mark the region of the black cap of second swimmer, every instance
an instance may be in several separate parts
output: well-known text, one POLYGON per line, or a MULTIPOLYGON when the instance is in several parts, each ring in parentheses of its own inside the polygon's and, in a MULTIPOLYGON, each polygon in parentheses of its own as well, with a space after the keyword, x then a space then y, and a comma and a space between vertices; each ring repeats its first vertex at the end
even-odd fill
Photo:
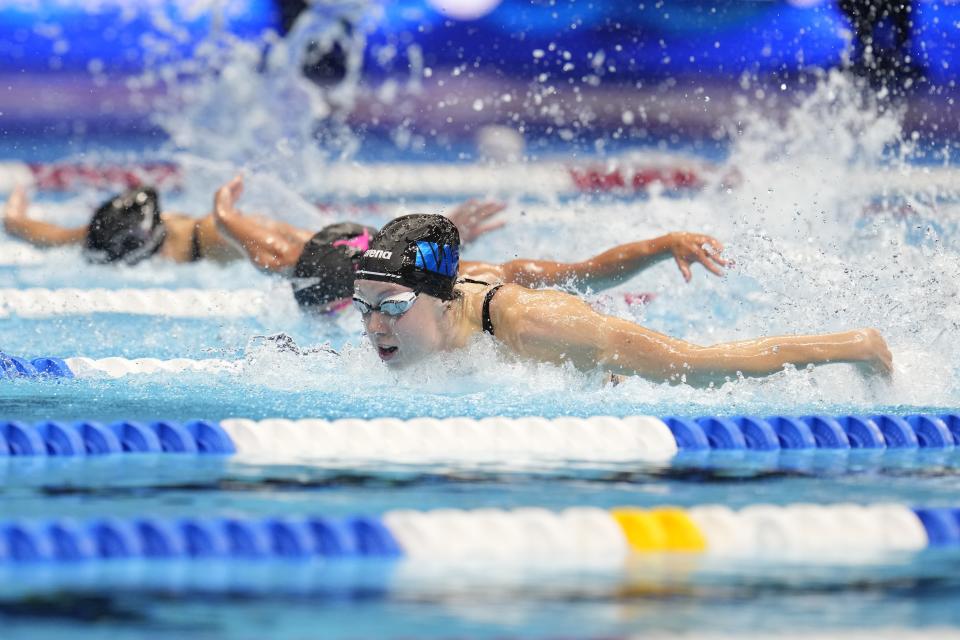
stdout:
POLYGON ((148 186, 125 192, 112 198, 99 207, 94 214, 88 228, 83 252, 89 261, 97 263, 109 263, 121 261, 132 265, 155 254, 162 246, 166 233, 160 210, 157 192, 148 186))
POLYGON ((353 223, 337 223, 323 228, 307 242, 295 267, 291 281, 295 298, 301 309, 310 310, 343 299, 348 299, 353 293, 354 274, 361 255, 369 246, 369 241, 378 231, 374 228, 353 223))
POLYGON ((394 219, 376 234, 359 262, 356 278, 396 283, 444 300, 452 299, 459 266, 459 250, 460 240, 457 226, 444 216, 428 214, 411 214, 394 219))

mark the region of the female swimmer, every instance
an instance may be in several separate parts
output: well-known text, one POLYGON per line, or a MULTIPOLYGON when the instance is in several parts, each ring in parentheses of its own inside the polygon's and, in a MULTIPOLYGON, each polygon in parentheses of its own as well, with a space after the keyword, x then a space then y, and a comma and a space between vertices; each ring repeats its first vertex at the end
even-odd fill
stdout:
MULTIPOLYGON (((133 189, 116 196, 101 205, 94 213, 88 225, 72 228, 32 219, 27 216, 28 202, 25 190, 18 185, 6 204, 3 223, 7 233, 37 246, 48 247, 82 244, 85 257, 93 263, 116 263, 135 264, 156 254, 178 263, 194 262, 203 259, 226 262, 243 258, 243 254, 219 234, 212 215, 197 219, 180 213, 161 211, 157 192, 149 187, 133 189)), ((276 233, 305 237, 306 233, 282 222, 263 221, 276 227, 276 233)))
MULTIPOLYGON (((233 239, 261 269, 290 277, 296 298, 302 309, 324 312, 350 302, 357 263, 377 230, 352 223, 342 223, 325 227, 306 243, 289 241, 261 225, 257 218, 241 214, 235 207, 244 186, 239 175, 222 187, 215 197, 214 215, 224 235, 233 239)), ((720 256, 723 246, 711 236, 681 232, 669 234, 650 240, 621 245, 585 261, 574 263, 519 259, 501 264, 463 261, 459 265, 461 275, 492 282, 507 282, 536 287, 571 284, 582 290, 600 290, 624 282, 644 269, 666 259, 673 257, 687 282, 691 279, 691 263, 698 262, 715 275, 722 275, 722 268, 728 263, 720 256)), ((503 225, 503 221, 487 222, 504 208, 501 204, 467 202, 448 216, 459 229, 461 242, 465 243, 503 225)))
POLYGON ((652 331, 625 320, 600 314, 577 297, 554 290, 533 290, 517 284, 491 284, 466 278, 458 279, 459 241, 456 227, 443 217, 434 215, 411 215, 394 219, 375 235, 358 263, 353 303, 361 311, 366 332, 382 361, 391 367, 400 368, 412 365, 431 353, 462 348, 479 332, 490 333, 512 353, 534 360, 557 363, 569 362, 581 370, 601 369, 614 374, 637 375, 656 381, 681 382, 701 386, 741 375, 757 377, 771 375, 789 364, 799 367, 832 363, 854 363, 874 372, 892 374, 892 357, 884 340, 874 328, 823 335, 774 337, 702 347, 652 331))
MULTIPOLYGON (((156 191, 148 187, 133 189, 110 199, 95 211, 89 225, 71 229, 27 217, 28 201, 23 187, 16 187, 6 205, 3 223, 7 233, 38 246, 47 247, 83 244, 85 258, 96 263, 120 262, 131 265, 155 255, 180 263, 195 262, 204 259, 225 263, 250 256, 260 266, 278 270, 285 264, 296 265, 301 254, 306 267, 324 257, 316 255, 329 246, 363 233, 370 235, 376 230, 348 223, 330 226, 319 234, 280 221, 252 215, 228 217, 223 205, 225 195, 231 193, 238 197, 243 184, 236 178, 217 193, 214 203, 221 215, 210 214, 198 219, 180 213, 161 211, 156 191), (221 229, 230 233, 229 237, 221 233, 221 229)), ((468 203, 455 209, 451 216, 468 239, 499 227, 501 223, 483 224, 487 219, 504 208, 498 205, 468 203)), ((346 287, 347 291, 340 297, 348 299, 352 291, 352 269, 346 287)), ((310 290, 297 296, 305 304, 311 304, 310 290)))

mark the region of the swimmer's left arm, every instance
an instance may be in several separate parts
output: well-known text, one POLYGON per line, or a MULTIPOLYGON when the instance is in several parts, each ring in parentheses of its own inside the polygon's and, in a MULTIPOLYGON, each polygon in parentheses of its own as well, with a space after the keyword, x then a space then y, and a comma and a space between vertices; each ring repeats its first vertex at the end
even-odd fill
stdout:
POLYGON ((503 281, 533 287, 572 284, 579 290, 601 290, 621 284, 647 268, 672 257, 677 264, 685 280, 689 282, 692 278, 691 264, 698 262, 714 275, 723 276, 722 268, 729 263, 720 254, 724 247, 717 239, 706 235, 683 232, 674 232, 652 239, 619 245, 583 262, 573 263, 519 259, 499 265, 504 275, 503 281))
POLYGON ((741 375, 761 377, 781 371, 788 364, 798 367, 835 363, 851 363, 864 366, 870 372, 892 373, 892 357, 882 336, 873 328, 821 335, 771 337, 703 347, 656 332, 622 319, 599 314, 577 297, 554 291, 534 291, 518 287, 503 287, 491 307, 491 314, 497 336, 522 355, 549 362, 570 362, 579 369, 588 370, 599 368, 615 374, 637 375, 656 381, 683 382, 700 387, 741 375))

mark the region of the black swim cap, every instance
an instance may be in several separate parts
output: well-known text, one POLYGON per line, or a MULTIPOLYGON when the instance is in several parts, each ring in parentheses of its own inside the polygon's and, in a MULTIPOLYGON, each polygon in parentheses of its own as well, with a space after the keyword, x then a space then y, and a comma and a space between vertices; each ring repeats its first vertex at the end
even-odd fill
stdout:
POLYGON ((85 242, 84 253, 89 261, 97 263, 109 263, 121 261, 131 265, 151 256, 159 250, 166 236, 164 224, 162 220, 156 190, 147 187, 128 191, 113 198, 99 207, 92 217, 85 242))
POLYGON ((360 260, 355 278, 397 283, 444 300, 452 299, 459 266, 459 233, 457 228, 448 218, 438 215, 414 214, 396 218, 379 231, 360 260))
POLYGON ((375 228, 352 223, 338 223, 324 228, 308 241, 295 267, 291 282, 295 298, 302 309, 307 310, 312 307, 352 297, 354 276, 360 256, 368 248, 370 240, 376 232, 375 228))

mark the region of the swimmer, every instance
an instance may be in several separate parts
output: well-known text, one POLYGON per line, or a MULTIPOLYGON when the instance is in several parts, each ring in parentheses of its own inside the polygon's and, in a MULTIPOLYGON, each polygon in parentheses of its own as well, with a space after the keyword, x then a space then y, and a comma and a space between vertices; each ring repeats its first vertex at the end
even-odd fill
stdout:
MULTIPOLYGON (((157 192, 149 187, 133 189, 118 195, 103 203, 94 213, 88 225, 70 228, 29 218, 27 212, 29 204, 25 189, 17 185, 5 206, 3 223, 6 233, 40 247, 82 245, 85 257, 92 263, 123 263, 132 265, 155 255, 180 263, 194 262, 204 259, 224 263, 245 258, 244 254, 238 250, 219 233, 212 215, 196 218, 181 213, 161 211, 157 192)), ((273 233, 287 237, 308 238, 310 234, 285 223, 263 218, 260 223, 273 233)))
MULTIPOLYGON (((325 312, 347 305, 353 292, 353 276, 357 262, 377 230, 350 222, 327 226, 304 243, 287 240, 262 227, 256 218, 242 214, 235 207, 243 188, 242 177, 238 176, 219 189, 215 198, 214 215, 224 235, 234 239, 254 264, 265 271, 279 273, 290 278, 297 301, 303 310, 325 312)), ((692 279, 691 264, 698 263, 719 277, 728 263, 721 255, 724 246, 714 238, 700 234, 675 232, 654 239, 620 245, 583 262, 571 263, 525 259, 519 259, 500 264, 463 261, 459 266, 461 275, 486 281, 515 283, 530 287, 573 285, 580 291, 605 289, 620 284, 652 265, 673 258, 686 281, 692 279)), ((505 207, 496 203, 478 203, 471 201, 458 207, 448 217, 459 230, 462 244, 503 226, 504 222, 490 220, 505 207)))
MULTIPOLYGON (((224 263, 245 259, 249 254, 253 261, 263 268, 278 270, 285 264, 296 265, 301 254, 305 256, 299 269, 308 276, 325 257, 324 251, 332 244, 350 246, 348 239, 364 232, 364 227, 348 223, 333 225, 319 234, 259 215, 234 216, 229 221, 222 205, 223 196, 219 190, 215 199, 221 215, 209 214, 201 218, 161 210, 156 190, 148 187, 129 190, 110 199, 96 210, 89 225, 71 228, 29 218, 27 212, 29 204, 25 190, 19 185, 13 191, 5 207, 3 223, 8 234, 40 247, 82 245, 85 257, 94 264, 121 263, 132 265, 156 255, 180 264, 208 260, 224 263), (236 238, 247 238, 250 229, 256 229, 257 243, 238 243, 236 238), (220 233, 223 226, 231 230, 230 236, 220 233)), ((451 214, 468 239, 500 227, 501 222, 486 222, 489 217, 503 209, 501 205, 466 203, 451 214)), ((347 306, 352 292, 352 269, 346 276, 346 291, 342 296, 347 306)), ((297 297, 308 305, 315 297, 307 285, 297 297)), ((236 187, 238 196, 243 183, 236 179, 227 184, 236 187)), ((377 230, 367 227, 368 239, 377 230)))
POLYGON ((428 354, 464 348, 477 334, 488 333, 509 352, 525 359, 554 363, 570 363, 580 370, 601 370, 616 375, 636 375, 655 381, 705 386, 739 376, 764 377, 782 370, 788 364, 799 368, 834 363, 853 363, 872 373, 892 374, 892 357, 882 336, 873 328, 822 335, 771 337, 703 347, 667 336, 625 320, 598 313, 578 297, 554 290, 535 290, 516 284, 490 283, 459 277, 459 239, 457 229, 445 218, 435 215, 409 215, 393 220, 375 235, 358 263, 353 303, 361 313, 365 331, 383 363, 398 370, 414 365, 428 354))

